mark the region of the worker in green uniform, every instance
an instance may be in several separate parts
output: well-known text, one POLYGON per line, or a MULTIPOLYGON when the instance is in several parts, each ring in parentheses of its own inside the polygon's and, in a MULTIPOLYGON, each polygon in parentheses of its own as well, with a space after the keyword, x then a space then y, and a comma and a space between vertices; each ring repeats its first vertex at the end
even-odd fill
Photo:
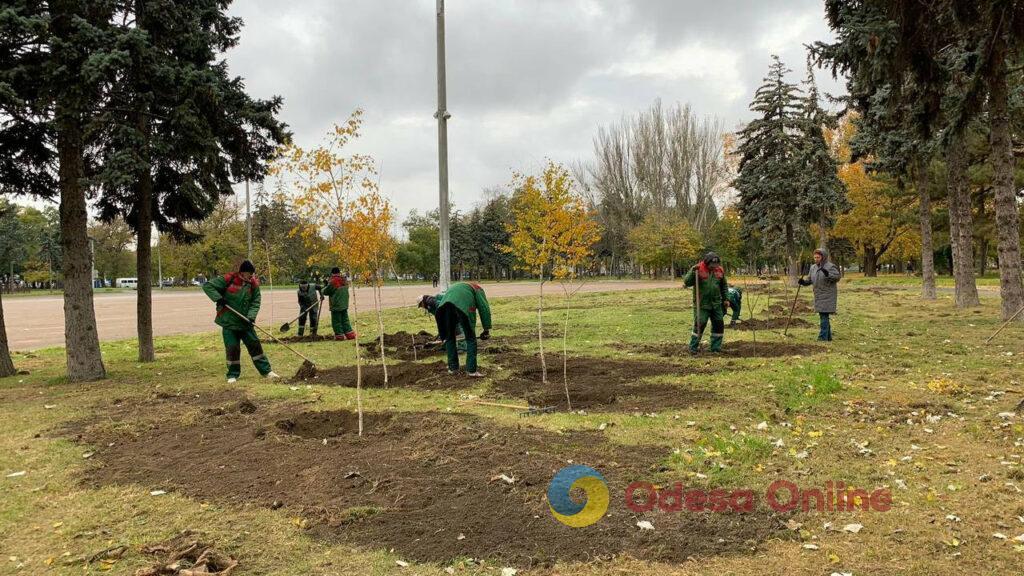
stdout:
POLYGON ((254 276, 255 270, 254 265, 246 259, 240 266, 238 271, 213 278, 203 285, 203 291, 216 305, 215 323, 221 326, 227 361, 227 382, 232 383, 237 381, 241 371, 241 344, 245 345, 257 370, 262 376, 273 379, 278 378, 265 354, 254 327, 261 303, 261 297, 258 279, 254 276))
POLYGON ((704 330, 710 318, 712 329, 710 348, 713 353, 721 351, 724 335, 724 316, 727 299, 728 285, 720 259, 714 252, 708 252, 697 266, 692 267, 684 279, 684 286, 689 287, 698 286, 694 291, 695 323, 689 346, 690 353, 695 355, 698 351, 704 330))
POLYGON ((729 286, 726 293, 727 303, 732 312, 730 327, 734 326, 740 318, 742 305, 742 289, 738 287, 729 286))
POLYGON ((451 375, 460 369, 459 362, 457 337, 460 327, 464 337, 466 348, 466 373, 472 377, 482 377, 477 364, 477 341, 476 328, 478 311, 483 329, 479 337, 484 340, 489 339, 492 325, 490 308, 483 288, 476 284, 461 282, 451 285, 447 291, 436 296, 424 295, 417 305, 435 317, 439 336, 444 342, 447 354, 448 370, 451 375))
POLYGON ((349 319, 348 309, 349 303, 349 292, 347 280, 340 272, 338 266, 331 269, 331 275, 326 285, 322 290, 322 294, 329 298, 329 307, 331 314, 331 322, 335 340, 353 340, 358 336, 353 329, 349 319))
POLYGON ((319 301, 322 297, 320 293, 322 288, 319 284, 311 283, 305 278, 300 280, 297 292, 298 302, 300 313, 298 320, 298 334, 301 338, 304 334, 306 325, 308 318, 310 329, 310 335, 316 337, 318 330, 318 325, 320 309, 317 305, 319 301))

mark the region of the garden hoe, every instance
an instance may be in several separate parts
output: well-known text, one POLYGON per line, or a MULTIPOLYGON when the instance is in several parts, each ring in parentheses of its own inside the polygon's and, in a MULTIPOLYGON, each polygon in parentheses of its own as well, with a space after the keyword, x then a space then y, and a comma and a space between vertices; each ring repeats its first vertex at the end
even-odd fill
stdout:
MULTIPOLYGON (((306 380, 314 378, 317 374, 317 369, 314 362, 280 340, 271 333, 253 322, 252 326, 274 341, 287 349, 304 360, 304 362, 296 373, 295 379, 306 380)), ((249 322, 248 318, 230 306, 226 305, 223 307, 241 318, 249 322)))
POLYGON ((315 307, 318 307, 322 304, 323 298, 322 294, 319 301, 302 310, 298 316, 292 320, 281 325, 279 332, 285 333, 289 331, 292 323, 296 322, 302 315, 307 313, 315 307))

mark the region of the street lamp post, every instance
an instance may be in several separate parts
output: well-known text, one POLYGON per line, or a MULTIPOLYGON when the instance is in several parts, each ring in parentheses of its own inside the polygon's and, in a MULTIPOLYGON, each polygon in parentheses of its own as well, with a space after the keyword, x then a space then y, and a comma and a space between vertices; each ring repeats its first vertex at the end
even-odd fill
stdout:
POLYGON ((450 278, 450 237, 449 232, 448 163, 447 120, 451 117, 446 108, 445 34, 444 0, 437 0, 436 6, 437 28, 437 71, 438 93, 438 108, 434 116, 438 121, 439 165, 439 209, 440 287, 444 290, 448 289, 450 278))

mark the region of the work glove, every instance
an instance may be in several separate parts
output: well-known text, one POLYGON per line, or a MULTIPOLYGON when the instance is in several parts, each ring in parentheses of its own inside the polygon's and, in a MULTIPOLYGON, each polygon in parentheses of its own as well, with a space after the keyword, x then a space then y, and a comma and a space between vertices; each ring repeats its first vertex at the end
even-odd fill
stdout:
POLYGON ((227 305, 227 302, 225 298, 219 298, 214 304, 218 307, 223 307, 227 305))
POLYGON ((482 340, 489 340, 490 338, 490 334, 489 330, 485 330, 480 334, 479 338, 482 340))

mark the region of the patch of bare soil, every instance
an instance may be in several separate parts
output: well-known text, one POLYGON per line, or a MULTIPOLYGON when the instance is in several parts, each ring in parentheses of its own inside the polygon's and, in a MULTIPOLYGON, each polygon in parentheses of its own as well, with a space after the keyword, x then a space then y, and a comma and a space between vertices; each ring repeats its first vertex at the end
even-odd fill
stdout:
MULTIPOLYGON (((741 341, 731 342, 726 338, 722 351, 718 354, 725 357, 778 357, 812 355, 825 351, 825 347, 813 344, 790 342, 761 342, 741 341)), ((688 345, 683 343, 658 344, 643 345, 633 348, 638 352, 658 355, 670 358, 681 358, 690 355, 688 345)), ((700 354, 712 354, 707 350, 705 341, 700 354)))
MULTIPOLYGON (((787 317, 776 317, 774 318, 747 320, 739 322, 734 326, 727 328, 734 330, 743 330, 747 331, 754 330, 785 329, 787 325, 787 317)), ((812 327, 813 325, 805 320, 794 317, 789 323, 789 328, 795 328, 812 327)))
POLYGON ((815 311, 812 305, 807 302, 798 299, 794 309, 792 299, 789 300, 791 301, 772 305, 767 308, 767 313, 770 315, 788 317, 792 307, 794 315, 799 314, 803 314, 814 313, 815 311))
MULTIPOLYGON (((445 354, 445 349, 443 343, 435 342, 435 335, 425 331, 413 335, 403 331, 392 334, 386 334, 384 339, 385 357, 402 360, 418 360, 435 356, 441 356, 445 354)), ((508 337, 478 340, 478 353, 483 354, 492 354, 514 349, 508 337)), ((379 340, 375 340, 362 344, 370 355, 379 356, 380 352, 379 340)))
MULTIPOLYGON (((448 375, 445 362, 422 363, 405 361, 387 365, 388 382, 384 383, 384 370, 377 357, 368 359, 364 358, 362 369, 362 386, 366 388, 412 388, 424 390, 449 390, 474 387, 479 381, 461 374, 448 375)), ((356 366, 346 366, 320 370, 314 378, 304 381, 312 383, 330 386, 356 387, 356 366)))
MULTIPOLYGON (((231 413, 185 425, 176 424, 173 403, 166 407, 159 426, 140 426, 136 437, 116 436, 107 425, 84 426, 79 440, 96 448, 85 481, 88 486, 135 485, 177 492, 196 499, 240 507, 251 505, 283 510, 288 517, 301 517, 312 536, 375 550, 392 550, 404 560, 441 563, 468 556, 523 568, 549 566, 558 561, 586 561, 626 555, 649 561, 681 562, 692 556, 749 553, 768 539, 792 537, 780 518, 761 507, 749 514, 633 513, 623 503, 627 483, 652 479, 669 448, 615 445, 597 431, 555 433, 529 427, 503 427, 467 414, 437 413, 368 414, 364 436, 353 434, 354 415, 348 412, 310 413, 289 405, 266 405, 254 414, 231 413), (552 518, 545 496, 551 477, 570 460, 596 467, 607 479, 612 500, 607 515, 589 528, 568 528, 552 518), (640 518, 654 521, 657 531, 641 531, 635 525, 640 518)), ((124 416, 131 419, 153 416, 129 410, 124 416)))
MULTIPOLYGON (((569 399, 573 410, 647 412, 686 407, 715 401, 718 397, 712 392, 676 385, 647 383, 641 382, 644 377, 694 374, 700 371, 691 368, 660 362, 569 356, 568 363, 569 399)), ((542 370, 539 356, 531 356, 519 352, 498 356, 497 362, 513 370, 510 376, 493 383, 491 391, 498 396, 524 399, 531 407, 569 410, 563 379, 563 362, 560 354, 547 354, 547 383, 543 383, 542 370)))
POLYGON ((142 548, 141 552, 156 559, 151 567, 141 569, 135 572, 135 576, 228 576, 238 566, 238 562, 230 556, 217 550, 211 545, 204 542, 193 532, 186 531, 164 542, 147 545, 142 548))

